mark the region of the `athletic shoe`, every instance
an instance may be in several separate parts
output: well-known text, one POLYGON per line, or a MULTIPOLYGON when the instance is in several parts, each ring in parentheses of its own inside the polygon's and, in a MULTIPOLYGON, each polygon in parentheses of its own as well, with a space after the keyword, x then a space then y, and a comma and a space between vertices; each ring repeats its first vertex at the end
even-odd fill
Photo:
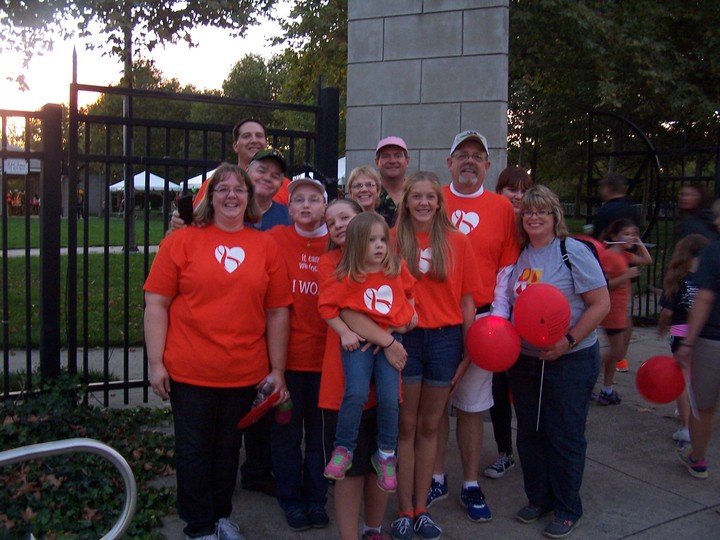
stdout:
POLYGON ((673 433, 672 438, 675 441, 681 443, 690 441, 690 437, 689 433, 688 428, 682 427, 677 430, 677 431, 673 433))
POLYGON ((616 405, 621 403, 621 398, 617 392, 613 390, 611 393, 606 393, 605 391, 601 391, 598 397, 597 401, 599 405, 605 406, 616 405))
POLYGON ((238 524, 226 518, 222 518, 218 520, 216 535, 219 540, 246 540, 244 535, 241 534, 238 524))
POLYGON ((195 537, 185 536, 185 540, 218 540, 218 536, 217 535, 213 533, 213 534, 201 536, 202 537, 195 537))
POLYGON ((306 514, 310 525, 313 528, 319 529, 326 528, 329 524, 329 517, 324 507, 318 505, 309 507, 306 514))
POLYGON ((470 520, 474 522, 482 522, 489 521, 493 518, 491 512, 485 501, 485 498, 483 493, 479 486, 474 486, 467 488, 462 488, 460 498, 460 502, 467 510, 467 515, 470 520))
POLYGON ((285 513, 287 523, 289 528, 295 531, 305 531, 311 528, 310 522, 304 510, 300 508, 295 508, 290 510, 285 513))
POLYGON ((394 455, 386 458, 381 456, 379 451, 371 455, 371 462, 377 474, 377 478, 376 482, 378 487, 385 492, 391 493, 397 491, 397 478, 396 473, 397 459, 394 455))
POLYGON ((532 504, 528 504, 522 508, 515 514, 515 518, 519 521, 523 523, 528 524, 532 523, 536 521, 543 516, 552 510, 542 508, 542 507, 532 504))
POLYGON ((414 533, 414 519, 408 516, 401 516, 392 522, 391 528, 393 540, 412 540, 414 533))
POLYGON ((689 444, 680 444, 676 450, 676 453, 681 462, 686 466, 691 476, 700 479, 704 479, 708 478, 708 474, 706 464, 706 460, 693 460, 690 456, 693 447, 689 444))
POLYGON ((619 372, 628 372, 629 370, 629 365, 627 359, 624 358, 616 363, 616 371, 619 372))
POLYGON ((424 512, 417 516, 414 526, 414 530, 422 540, 434 540, 441 537, 442 529, 435 524, 428 512, 424 512))
POLYGON ((366 531, 361 535, 361 540, 385 540, 385 538, 382 532, 374 531, 366 531))
POLYGON ((563 538, 569 536, 579 522, 579 518, 575 520, 555 518, 547 525, 543 532, 544 536, 551 538, 563 538))
POLYGON ((448 497, 448 490, 447 475, 444 475, 444 481, 442 484, 433 478, 431 484, 427 497, 426 506, 429 509, 434 502, 442 500, 448 497))
POLYGON ((485 476, 490 478, 497 479, 502 478, 507 471, 514 467, 514 460, 512 454, 501 453, 495 463, 486 468, 484 471, 485 476))
POLYGON ((330 459, 324 471, 324 476, 329 479, 336 480, 343 480, 345 477, 345 472, 352 466, 352 454, 345 447, 336 447, 333 451, 330 459))

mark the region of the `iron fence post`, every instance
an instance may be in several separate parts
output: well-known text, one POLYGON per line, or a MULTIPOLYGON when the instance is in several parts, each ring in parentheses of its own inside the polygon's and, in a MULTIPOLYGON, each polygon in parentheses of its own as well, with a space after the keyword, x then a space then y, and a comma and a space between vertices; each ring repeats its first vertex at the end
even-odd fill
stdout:
POLYGON ((320 89, 319 96, 319 107, 316 130, 317 134, 316 155, 316 167, 325 176, 328 185, 326 187, 330 201, 337 197, 338 158, 339 116, 339 89, 334 87, 329 87, 320 89))
POLYGON ((46 104, 42 110, 43 158, 40 192, 42 203, 40 213, 40 355, 41 378, 56 377, 60 374, 60 292, 61 286, 60 235, 62 153, 62 107, 56 104, 46 104))

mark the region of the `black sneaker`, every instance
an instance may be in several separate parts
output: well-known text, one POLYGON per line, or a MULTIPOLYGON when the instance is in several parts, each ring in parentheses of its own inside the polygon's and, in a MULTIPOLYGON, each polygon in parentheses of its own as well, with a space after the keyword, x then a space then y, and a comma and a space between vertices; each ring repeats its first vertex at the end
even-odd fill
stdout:
POLYGON ((608 393, 601 391, 599 395, 597 400, 598 404, 604 406, 617 405, 621 403, 621 398, 617 392, 613 390, 612 392, 608 393))
POLYGON ((579 517, 577 520, 563 519, 556 517, 547 525, 543 532, 544 536, 551 538, 563 538, 569 536, 577 525, 579 521, 579 517))
POLYGON ((320 506, 313 506, 308 509, 306 516, 308 520, 311 527, 319 529, 326 528, 329 524, 329 518, 327 513, 324 507, 320 506))
POLYGON ((304 531, 310 529, 311 525, 309 520, 304 510, 300 508, 296 508, 286 512, 286 520, 289 528, 295 531, 304 531))
POLYGON ((514 467, 515 463, 512 454, 501 453, 495 462, 484 470, 484 475, 489 478, 498 479, 504 476, 507 471, 514 467))
POLYGON ((534 522, 544 515, 550 512, 550 509, 545 509, 537 505, 532 504, 528 504, 522 508, 515 514, 515 518, 522 523, 529 524, 534 522))

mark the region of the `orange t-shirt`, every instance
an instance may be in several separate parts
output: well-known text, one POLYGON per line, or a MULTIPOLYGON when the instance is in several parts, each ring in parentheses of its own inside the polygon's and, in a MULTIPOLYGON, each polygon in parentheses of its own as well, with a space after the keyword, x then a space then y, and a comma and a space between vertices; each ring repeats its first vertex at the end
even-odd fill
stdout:
POLYGON ((271 237, 249 227, 235 232, 224 232, 212 224, 203 228, 188 227, 174 232, 162 241, 143 290, 173 298, 169 308, 169 319, 163 361, 171 377, 180 382, 209 387, 238 387, 255 385, 270 371, 266 340, 266 310, 291 305, 292 299, 287 272, 276 243, 271 237))
MULTIPOLYGON (((609 290, 610 300, 610 310, 606 316, 600 324, 601 328, 614 329, 623 329, 628 327, 627 307, 630 300, 631 283, 629 280, 622 283, 619 287, 609 290)), ((629 252, 618 253, 610 249, 603 249, 599 254, 601 265, 607 279, 612 279, 618 277, 628 270, 629 266, 629 261, 632 256, 629 252)))
POLYGON ((325 336, 328 326, 318 313, 318 297, 319 293, 318 264, 320 257, 325 251, 327 243, 327 235, 310 238, 302 236, 296 231, 295 226, 276 226, 266 233, 275 239, 280 249, 280 255, 284 259, 290 279, 293 301, 290 311, 290 332, 288 349, 287 366, 288 370, 320 372, 322 368, 322 357, 325 345, 325 336))
POLYGON ((390 327, 400 327, 406 325, 414 315, 414 308, 407 299, 414 299, 413 290, 417 281, 407 269, 405 261, 401 261, 401 271, 396 277, 390 277, 381 272, 367 273, 363 282, 357 282, 349 275, 340 280, 332 274, 323 284, 318 305, 321 317, 326 320, 338 317, 341 310, 346 308, 367 315, 379 326, 386 330, 390 327))
POLYGON ((481 283, 474 295, 475 306, 479 307, 493 302, 498 270, 516 262, 520 251, 516 218, 510 201, 503 196, 486 190, 478 197, 459 197, 452 192, 449 186, 444 186, 443 190, 448 216, 459 231, 468 236, 472 244, 476 262, 475 270, 481 283))
POLYGON ((289 195, 288 186, 291 181, 286 177, 284 177, 282 186, 280 188, 273 198, 274 201, 287 206, 289 205, 289 195))
MULTIPOLYGON (((341 341, 339 335, 326 324, 327 329, 319 394, 318 407, 333 410, 340 410, 345 388, 345 380, 341 356, 341 341)), ((334 274, 342 254, 340 249, 335 249, 321 256, 319 264, 319 271, 321 287, 321 293, 325 283, 330 279, 335 279, 334 274)), ((373 385, 371 385, 368 400, 365 405, 365 410, 376 406, 376 398, 373 385)))
POLYGON ((422 274, 415 288, 416 308, 418 316, 418 328, 436 328, 452 325, 462 324, 463 318, 460 306, 461 297, 466 294, 474 294, 480 286, 474 253, 470 241, 466 236, 459 232, 449 232, 451 261, 449 275, 445 281, 439 281, 426 275, 432 256, 428 233, 418 233, 416 237, 420 251, 419 267, 422 274))

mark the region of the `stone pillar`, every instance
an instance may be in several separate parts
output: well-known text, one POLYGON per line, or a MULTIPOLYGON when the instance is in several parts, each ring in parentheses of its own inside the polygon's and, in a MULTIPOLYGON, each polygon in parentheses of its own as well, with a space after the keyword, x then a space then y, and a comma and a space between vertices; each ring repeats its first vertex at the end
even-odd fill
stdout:
POLYGON ((444 183, 450 182, 446 161, 454 135, 465 129, 475 129, 487 136, 492 164, 485 185, 492 190, 499 173, 507 164, 507 123, 509 0, 348 0, 348 53, 346 175, 358 165, 374 163, 375 144, 383 137, 395 134, 404 138, 410 150, 410 170, 424 169, 436 172, 444 183))

